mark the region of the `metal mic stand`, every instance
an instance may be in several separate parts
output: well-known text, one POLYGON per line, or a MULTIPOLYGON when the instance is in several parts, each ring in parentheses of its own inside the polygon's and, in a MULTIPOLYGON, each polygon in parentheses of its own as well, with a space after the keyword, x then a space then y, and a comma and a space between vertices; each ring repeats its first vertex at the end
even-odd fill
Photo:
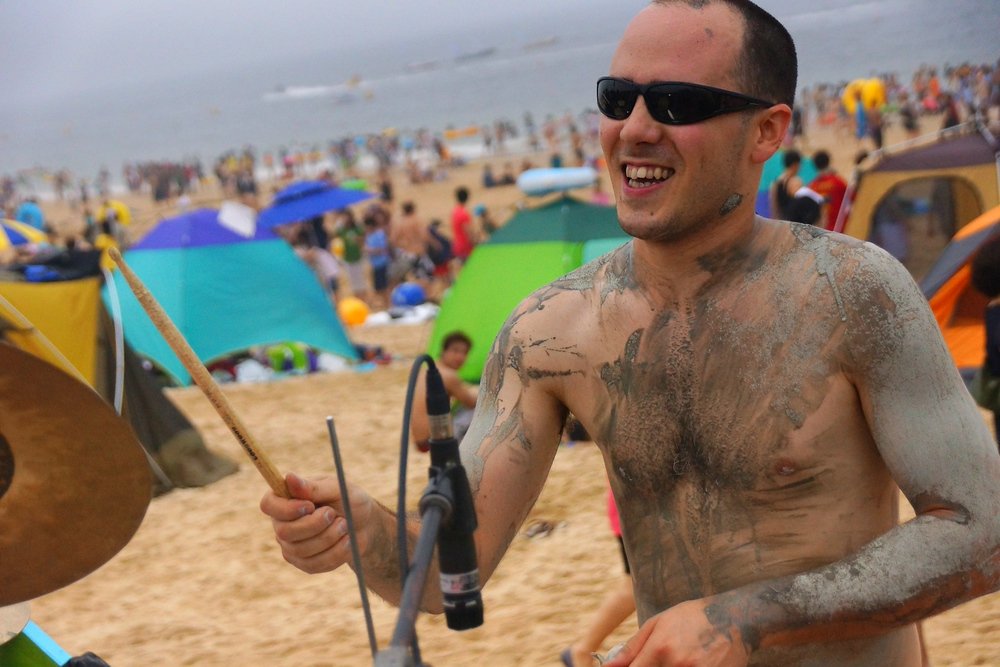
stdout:
MULTIPOLYGON (((425 360, 428 365, 428 413, 431 429, 432 441, 438 443, 432 450, 428 484, 420 500, 421 525, 414 551, 412 564, 406 561, 406 536, 404 523, 405 477, 409 413, 405 412, 401 448, 401 465, 398 519, 400 566, 403 584, 396 626, 389 646, 383 650, 378 650, 370 611, 340 452, 332 417, 327 418, 328 426, 351 545, 352 556, 360 590, 375 667, 431 667, 421 660, 416 637, 415 623, 440 531, 464 531, 469 535, 475 528, 475 514, 469 494, 468 481, 458 455, 458 446, 454 439, 445 389, 430 357, 422 354, 414 363, 407 392, 407 406, 411 405, 417 369, 425 360), (467 504, 472 514, 455 510, 458 502, 467 504), (432 375, 434 395, 432 399, 432 375)), ((459 630, 479 626, 482 622, 482 603, 478 600, 478 620, 475 614, 468 618, 467 605, 461 623, 453 624, 446 601, 445 613, 450 628, 459 630)), ((474 571, 475 583, 478 592, 478 571, 474 571)), ((468 578, 471 573, 462 573, 462 577, 468 578)))
POLYGON ((413 562, 404 583, 397 622, 389 647, 375 654, 374 667, 430 667, 425 663, 417 666, 410 650, 415 638, 415 624, 429 569, 432 563, 434 550, 440 528, 450 520, 454 507, 454 492, 449 470, 431 466, 430 480, 419 503, 421 526, 414 552, 413 562))

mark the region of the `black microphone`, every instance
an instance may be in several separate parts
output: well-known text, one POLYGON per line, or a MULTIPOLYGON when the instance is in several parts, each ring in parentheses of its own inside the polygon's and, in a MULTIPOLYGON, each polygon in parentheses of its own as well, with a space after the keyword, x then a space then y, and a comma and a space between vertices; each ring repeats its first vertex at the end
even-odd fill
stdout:
POLYGON ((426 398, 430 435, 431 477, 437 477, 441 490, 451 490, 452 511, 442 524, 437 539, 441 590, 447 625, 452 630, 463 630, 479 627, 483 622, 483 608, 476 552, 473 535, 478 523, 467 475, 461 463, 458 443, 453 433, 449 397, 440 374, 433 362, 428 362, 426 382, 426 398))

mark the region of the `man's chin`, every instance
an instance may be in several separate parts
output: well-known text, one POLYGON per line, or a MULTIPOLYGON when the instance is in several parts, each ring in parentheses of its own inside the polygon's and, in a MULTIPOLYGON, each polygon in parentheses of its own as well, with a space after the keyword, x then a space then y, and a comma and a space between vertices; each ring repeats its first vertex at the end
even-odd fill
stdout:
POLYGON ((679 241, 688 237, 695 231, 690 227, 677 224, 671 221, 666 221, 660 218, 645 218, 639 221, 623 219, 620 218, 619 222, 622 229, 625 233, 637 240, 655 243, 670 243, 679 241))
POLYGON ((641 240, 655 240, 661 237, 665 233, 664 225, 660 219, 646 214, 623 215, 619 213, 619 224, 623 231, 632 237, 641 240))

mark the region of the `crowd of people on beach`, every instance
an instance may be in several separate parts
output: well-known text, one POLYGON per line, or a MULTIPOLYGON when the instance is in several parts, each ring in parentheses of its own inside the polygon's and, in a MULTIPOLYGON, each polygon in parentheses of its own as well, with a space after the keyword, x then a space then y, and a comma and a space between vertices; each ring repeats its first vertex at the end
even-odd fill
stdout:
POLYGON ((392 199, 380 198, 356 210, 349 208, 295 224, 278 227, 279 232, 313 269, 335 303, 343 296, 361 299, 372 312, 413 304, 394 303, 393 292, 404 283, 417 285, 426 301, 438 302, 444 292, 454 281, 475 245, 486 240, 497 226, 488 208, 482 204, 470 206, 468 188, 459 185, 454 192, 454 201, 449 211, 439 211, 437 217, 427 218, 413 201, 396 202, 392 199))
MULTIPOLYGON (((360 212, 345 211, 314 227, 314 233, 297 239, 333 239, 333 243, 305 254, 325 284, 335 283, 373 308, 388 307, 390 291, 403 281, 416 280, 432 295, 439 295, 452 280, 461 262, 450 247, 455 235, 449 211, 413 212, 393 200, 393 173, 414 185, 447 180, 449 168, 466 162, 459 149, 483 157, 482 188, 511 186, 521 172, 533 166, 530 154, 545 154, 547 166, 593 165, 598 154, 598 113, 590 108, 579 113, 549 114, 540 123, 527 111, 520 124, 504 118, 466 131, 388 130, 363 136, 330 139, 325 147, 260 149, 250 145, 221 153, 207 170, 196 156, 177 161, 131 161, 123 164, 120 179, 129 195, 148 195, 153 202, 152 215, 159 219, 190 209, 199 192, 241 201, 257 209, 267 203, 265 194, 296 179, 315 178, 337 183, 353 181, 378 191, 378 202, 360 212), (412 255, 422 256, 433 269, 425 272, 412 255), (381 232, 386 235, 388 250, 377 249, 381 232), (423 238, 424 253, 416 253, 416 237, 423 238), (496 172, 493 158, 508 158, 496 172), (394 228, 405 219, 403 238, 394 228), (359 257, 367 268, 363 274, 358 271, 359 257), (360 230, 360 243, 350 230, 360 230), (371 236, 377 246, 365 246, 371 236)), ((841 134, 854 136, 859 156, 883 147, 883 130, 889 123, 898 123, 910 138, 918 135, 922 116, 939 115, 942 130, 975 118, 1000 131, 1000 66, 964 63, 958 66, 920 66, 908 83, 892 72, 876 76, 881 92, 880 104, 859 103, 852 115, 848 104, 854 82, 815 85, 801 89, 787 140, 786 171, 795 169, 794 159, 800 152, 819 157, 821 176, 815 183, 798 183, 793 174, 783 173, 782 182, 805 195, 777 202, 772 192, 772 211, 793 220, 816 223, 822 209, 824 227, 831 229, 842 199, 844 178, 830 165, 827 151, 810 146, 809 134, 814 126, 833 126, 841 134)), ((43 174, 37 169, 0 179, 0 197, 5 217, 35 224, 56 244, 87 247, 127 243, 116 207, 110 206, 115 188, 110 170, 103 166, 92 181, 76 177, 65 169, 43 174), (36 191, 39 180, 49 182, 53 198, 67 202, 81 216, 83 233, 63 238, 44 218, 36 191)), ((498 226, 494 214, 481 204, 474 206, 472 239, 483 240, 498 226)))
MULTIPOLYGON (((403 177, 412 185, 447 180, 449 169, 466 161, 456 150, 482 142, 476 154, 483 158, 481 188, 512 186, 521 172, 534 166, 530 155, 546 155, 545 166, 595 165, 598 158, 598 112, 588 109, 576 114, 548 115, 539 124, 528 111, 520 124, 504 119, 469 129, 473 132, 385 131, 364 136, 330 139, 325 148, 260 150, 250 145, 224 152, 206 169, 196 156, 177 161, 126 162, 120 176, 129 195, 147 195, 153 200, 152 215, 159 219, 190 209, 198 196, 238 200, 258 210, 267 203, 268 194, 297 179, 315 178, 337 184, 352 182, 378 192, 377 203, 329 215, 324 219, 283 230, 335 299, 346 294, 362 299, 371 310, 391 307, 391 291, 403 282, 416 282, 436 301, 460 270, 465 248, 487 238, 498 227, 497 215, 482 204, 454 201, 455 210, 417 211, 413 202, 395 202, 393 179, 403 177), (467 233, 456 226, 455 218, 469 221, 467 233), (496 158, 505 158, 499 171, 496 158)), ((1000 125, 1000 66, 965 64, 953 67, 921 66, 907 83, 891 72, 877 77, 883 96, 879 105, 857 104, 865 113, 850 114, 846 103, 853 83, 821 84, 801 89, 786 142, 785 170, 771 197, 773 215, 832 229, 842 202, 847 180, 832 165, 828 151, 812 147, 808 136, 815 126, 834 126, 839 133, 854 135, 859 156, 882 147, 882 131, 888 123, 900 123, 909 137, 916 136, 921 116, 939 115, 942 129, 973 118, 1000 125), (803 183, 795 176, 798 155, 812 155, 820 174, 812 183, 803 183)), ((5 217, 28 222, 46 233, 45 252, 54 247, 99 248, 130 243, 113 200, 111 172, 102 166, 92 184, 64 169, 42 176, 52 184, 52 196, 68 203, 82 217, 81 234, 60 234, 44 216, 34 185, 40 174, 2 177, 0 188, 5 217)), ((18 259, 28 257, 37 244, 18 249, 18 259)))
POLYGON ((855 136, 858 148, 877 150, 884 147, 884 130, 890 123, 896 123, 904 129, 908 138, 918 137, 920 130, 919 118, 929 115, 941 115, 940 129, 947 129, 973 119, 979 119, 996 134, 1000 134, 1000 59, 996 63, 947 65, 941 68, 925 64, 918 68, 906 84, 897 73, 889 72, 866 79, 826 83, 803 87, 798 96, 792 127, 793 136, 804 140, 809 125, 833 126, 842 134, 855 136), (864 85, 871 81, 876 93, 861 104, 854 104, 864 85))

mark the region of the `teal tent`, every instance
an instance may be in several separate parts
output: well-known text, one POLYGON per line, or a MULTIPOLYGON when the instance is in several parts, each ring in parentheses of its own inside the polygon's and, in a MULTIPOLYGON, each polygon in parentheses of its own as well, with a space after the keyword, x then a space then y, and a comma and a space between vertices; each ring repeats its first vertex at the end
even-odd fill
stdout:
MULTIPOLYGON (((311 269, 295 254, 289 244, 269 230, 258 228, 253 238, 245 238, 220 224, 216 210, 203 209, 160 222, 149 234, 124 254, 125 260, 150 291, 204 364, 253 347, 289 341, 301 342, 317 349, 353 359, 358 358, 329 299, 311 269)), ((115 272, 114 289, 120 303, 125 339, 138 353, 155 363, 177 384, 190 384, 190 376, 148 317, 119 272, 115 272)), ((107 286, 103 296, 111 311, 115 313, 115 300, 107 286)))
POLYGON ((503 323, 516 306, 534 290, 621 245, 630 238, 620 229, 615 208, 588 204, 568 197, 563 197, 545 205, 520 211, 486 241, 475 248, 455 283, 444 298, 432 332, 428 352, 434 356, 439 352, 442 339, 452 331, 461 330, 472 338, 473 346, 460 374, 467 381, 478 383, 490 348, 503 323))

